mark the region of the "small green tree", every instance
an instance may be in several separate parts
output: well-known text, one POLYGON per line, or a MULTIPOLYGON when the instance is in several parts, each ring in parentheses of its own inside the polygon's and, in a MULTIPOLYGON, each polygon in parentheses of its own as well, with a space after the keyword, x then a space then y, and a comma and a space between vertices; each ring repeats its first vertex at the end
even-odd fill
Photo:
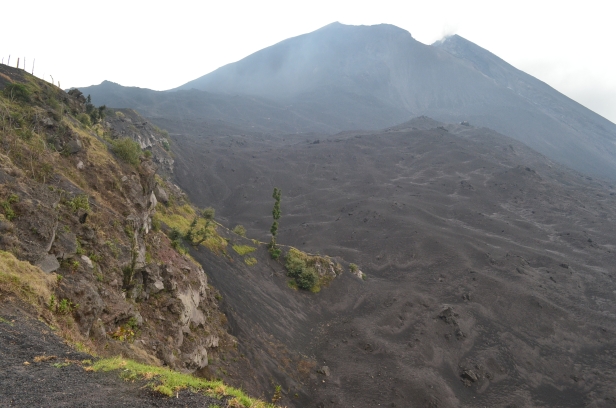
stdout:
POLYGON ((278 221, 281 215, 280 205, 281 197, 281 190, 275 186, 272 197, 273 197, 275 201, 274 206, 272 211, 273 219, 273 223, 270 229, 272 236, 271 240, 269 244, 269 252, 273 259, 277 259, 280 257, 281 251, 276 245, 276 241, 277 233, 279 225, 278 221))
POLYGON ((190 225, 189 229, 186 233, 184 237, 186 240, 192 243, 193 240, 195 235, 195 231, 194 231, 197 225, 198 221, 198 217, 196 215, 190 225))

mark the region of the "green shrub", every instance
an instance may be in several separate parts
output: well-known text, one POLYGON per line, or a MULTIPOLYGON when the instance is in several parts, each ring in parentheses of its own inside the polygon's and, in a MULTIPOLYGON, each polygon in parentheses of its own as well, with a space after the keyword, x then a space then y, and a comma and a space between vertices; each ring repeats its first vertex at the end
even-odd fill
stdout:
POLYGON ((350 263, 349 266, 349 268, 352 273, 356 273, 359 269, 357 265, 353 263, 350 263))
POLYGON ((23 84, 16 83, 12 83, 5 86, 3 92, 6 97, 11 99, 18 100, 25 102, 29 102, 31 93, 29 89, 23 84))
POLYGON ((74 212, 79 211, 77 210, 82 209, 86 211, 90 210, 89 201, 88 195, 84 194, 81 194, 76 196, 72 199, 64 202, 68 209, 74 212))
POLYGON ((240 236, 245 237, 246 235, 246 229, 242 225, 238 225, 234 227, 232 231, 236 234, 240 236))
POLYGON ((286 262, 285 266, 287 270, 288 277, 298 278, 306 269, 306 262, 303 260, 292 255, 291 251, 286 257, 286 262))
POLYGON ((93 124, 89 115, 85 113, 79 113, 81 114, 77 115, 77 119, 85 126, 89 127, 93 124))
POLYGON ((188 253, 188 250, 182 245, 182 241, 179 239, 175 239, 177 240, 172 240, 171 244, 174 249, 179 253, 182 255, 184 255, 188 253))
POLYGON ((17 202, 19 201, 19 197, 15 194, 11 194, 7 199, 1 202, 0 203, 0 208, 2 208, 5 217, 8 221, 12 221, 16 216, 16 214, 12 207, 12 204, 17 202))
POLYGON ((278 260, 281 255, 282 252, 281 249, 280 249, 276 247, 270 247, 269 251, 270 255, 274 260, 278 260))
POLYGON ((202 217, 207 220, 211 220, 214 219, 215 215, 215 209, 211 207, 206 207, 202 212, 202 217))
POLYGON ((117 155, 120 159, 126 162, 135 166, 139 165, 140 161, 139 160, 142 151, 139 144, 131 139, 127 137, 113 141, 112 145, 112 149, 113 153, 117 155))
POLYGON ((182 232, 177 228, 175 227, 171 229, 168 235, 170 240, 174 241, 176 240, 180 240, 183 236, 182 232))
POLYGON ((296 279, 297 284, 300 289, 306 290, 310 290, 317 284, 318 278, 316 274, 312 268, 306 268, 296 279))

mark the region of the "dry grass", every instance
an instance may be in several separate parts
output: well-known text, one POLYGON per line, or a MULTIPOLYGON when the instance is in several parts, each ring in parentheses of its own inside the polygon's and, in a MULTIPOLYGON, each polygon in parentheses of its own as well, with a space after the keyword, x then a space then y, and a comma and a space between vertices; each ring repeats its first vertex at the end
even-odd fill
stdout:
POLYGON ((13 295, 31 306, 48 322, 58 335, 81 351, 92 354, 93 347, 89 339, 84 338, 76 328, 76 324, 71 314, 63 315, 53 314, 49 309, 49 302, 52 297, 53 289, 57 283, 57 275, 53 273, 48 274, 27 262, 18 260, 13 254, 5 251, 0 251, 0 292, 13 295))
POLYGON ((41 269, 30 264, 24 261, 20 261, 11 253, 4 251, 0 251, 0 290, 3 292, 13 294, 23 301, 35 307, 39 312, 43 311, 47 307, 47 303, 51 297, 52 289, 56 284, 57 280, 56 274, 46 274, 41 269))

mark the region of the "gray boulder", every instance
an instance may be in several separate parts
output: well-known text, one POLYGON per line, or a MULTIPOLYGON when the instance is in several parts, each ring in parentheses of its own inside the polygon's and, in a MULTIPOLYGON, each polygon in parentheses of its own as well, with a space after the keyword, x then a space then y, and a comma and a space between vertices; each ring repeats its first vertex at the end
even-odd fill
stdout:
POLYGON ((53 255, 47 254, 49 255, 46 255, 35 264, 35 266, 37 266, 46 273, 50 273, 55 271, 60 268, 60 264, 54 255, 53 255))
POLYGON ((160 202, 164 204, 167 204, 169 200, 168 195, 164 188, 163 189, 160 185, 156 185, 154 192, 156 199, 160 202))
POLYGON ((56 257, 62 259, 66 259, 71 257, 76 254, 77 248, 76 234, 71 232, 63 231, 58 233, 52 247, 52 251, 56 254, 56 257))
POLYGON ((83 149, 83 145, 79 139, 72 139, 74 140, 70 140, 65 146, 65 149, 67 153, 71 154, 75 154, 79 152, 83 149))

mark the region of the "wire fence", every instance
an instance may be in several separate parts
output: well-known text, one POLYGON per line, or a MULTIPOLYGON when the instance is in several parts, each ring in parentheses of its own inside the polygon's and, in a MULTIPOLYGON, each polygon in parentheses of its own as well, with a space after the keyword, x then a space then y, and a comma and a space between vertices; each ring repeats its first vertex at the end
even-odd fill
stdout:
MULTIPOLYGON (((15 58, 13 58, 13 63, 15 68, 24 70, 34 76, 36 59, 34 57, 28 70, 27 67, 27 62, 28 62, 26 57, 17 57, 15 62, 15 58)), ((50 77, 50 81, 45 78, 45 73, 41 76, 35 75, 39 78, 53 85, 56 85, 56 81, 58 87, 60 87, 60 80, 55 81, 51 74, 47 75, 50 77)), ((1 64, 4 65, 11 66, 11 54, 7 57, 1 57, 1 64)))

